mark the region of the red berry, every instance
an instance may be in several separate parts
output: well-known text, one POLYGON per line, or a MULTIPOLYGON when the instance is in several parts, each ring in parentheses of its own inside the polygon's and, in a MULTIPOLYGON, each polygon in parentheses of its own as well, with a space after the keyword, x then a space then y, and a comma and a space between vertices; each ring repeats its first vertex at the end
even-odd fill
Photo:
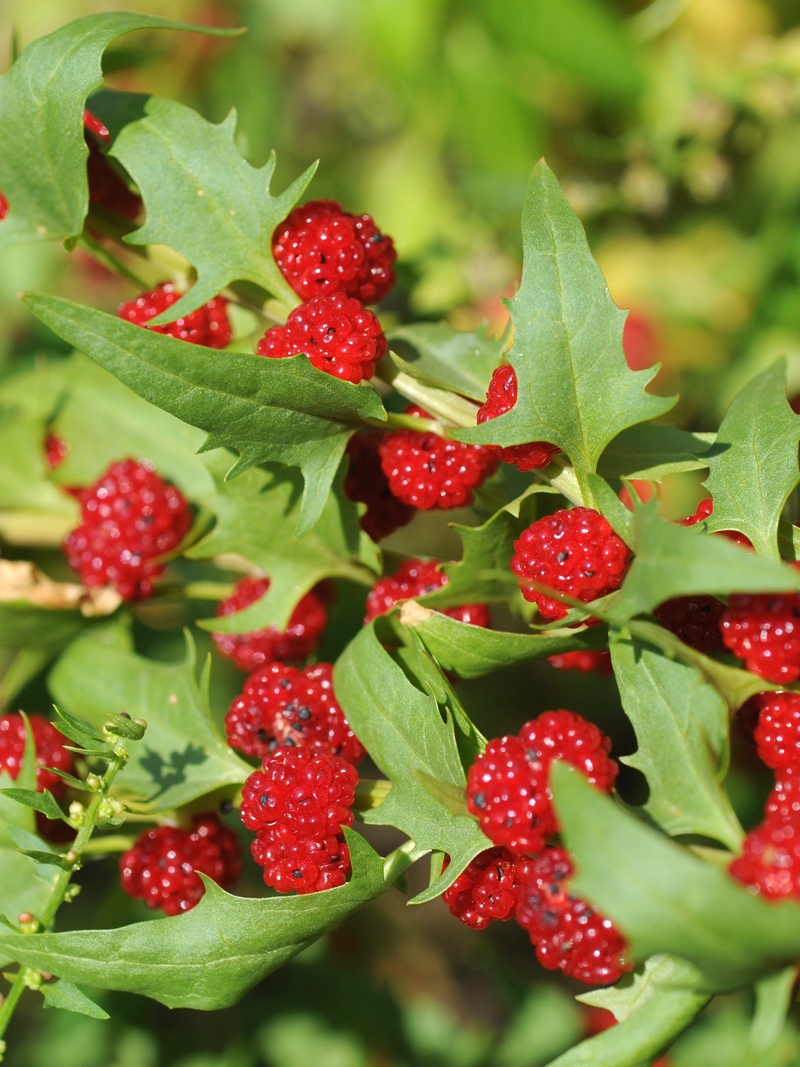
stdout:
MULTIPOLYGON (((367 598, 365 623, 369 623, 374 618, 388 612, 399 602, 406 599, 420 597, 433 592, 447 584, 447 576, 438 569, 439 565, 434 561, 425 561, 412 558, 404 561, 393 576, 382 578, 374 585, 367 598)), ((444 614, 459 621, 486 628, 492 623, 488 604, 469 604, 445 610, 444 614)))
POLYGON ((777 770, 788 768, 800 768, 800 695, 786 692, 780 693, 771 692, 757 695, 754 699, 759 711, 758 723, 754 732, 759 757, 769 766, 777 770))
POLYGON ((380 233, 369 215, 356 216, 344 211, 339 203, 331 200, 316 200, 297 207, 275 231, 272 242, 274 257, 285 278, 304 301, 340 292, 357 299, 363 304, 377 303, 386 296, 396 282, 392 266, 397 257, 391 238, 380 233))
POLYGON ((8 201, 1 191, 0 194, 0 222, 4 220, 8 213, 9 207, 8 201))
POLYGON ((576 767, 593 786, 606 793, 611 792, 618 770, 617 763, 608 756, 612 742, 598 727, 573 712, 561 709, 546 712, 523 726, 518 736, 506 736, 489 742, 484 752, 478 755, 469 772, 467 787, 468 810, 477 818, 484 833, 496 845, 504 846, 514 853, 534 854, 540 851, 548 837, 558 830, 549 782, 550 768, 553 761, 564 760, 576 767))
POLYGON ((118 309, 118 316, 130 322, 158 333, 199 345, 216 349, 223 349, 231 342, 232 332, 227 313, 227 301, 221 297, 216 297, 191 313, 163 326, 150 326, 149 321, 169 308, 179 300, 182 294, 178 293, 172 282, 163 282, 151 291, 142 294, 134 300, 120 305, 118 309))
POLYGON ((562 849, 549 847, 537 858, 519 863, 517 867, 517 920, 528 933, 540 963, 548 969, 555 969, 586 984, 613 984, 633 965, 624 958, 627 948, 625 939, 609 920, 602 917, 585 902, 570 895, 567 889, 567 882, 574 872, 568 852, 562 849))
MULTIPOLYGON (((474 446, 446 439, 433 432, 421 432, 409 429, 401 429, 385 434, 379 448, 382 468, 392 493, 405 504, 421 510, 455 508, 469 505, 472 501, 472 491, 482 485, 497 469, 499 462, 499 451, 493 446, 474 446)), ((406 408, 406 414, 429 419, 426 412, 415 406, 406 408)))
POLYGON ((640 370, 648 368, 658 361, 658 356, 660 345, 658 336, 651 319, 643 314, 635 311, 630 311, 624 325, 623 334, 623 348, 628 366, 634 370, 640 370))
POLYGON ((351 730, 335 697, 332 682, 332 665, 323 663, 301 670, 274 661, 248 677, 241 693, 233 702, 225 720, 228 743, 248 755, 263 758, 279 747, 307 748, 335 755, 352 764, 362 762, 366 752, 351 730))
POLYGON ((775 785, 768 798, 765 808, 765 823, 774 826, 782 826, 791 825, 795 826, 800 834, 800 769, 796 766, 789 766, 780 768, 775 785))
MULTIPOLYGON (((72 755, 64 746, 69 742, 47 718, 32 713, 29 717, 36 751, 36 790, 41 792, 48 788, 55 796, 61 794, 66 787, 63 778, 43 768, 50 767, 69 773, 74 771, 72 755)), ((17 712, 0 716, 0 770, 16 780, 21 770, 25 752, 26 732, 22 715, 17 712)))
POLYGON ((69 444, 52 432, 48 432, 45 439, 45 458, 48 468, 52 470, 60 466, 66 458, 70 450, 69 444))
MULTIPOLYGON (((495 369, 490 382, 486 401, 478 411, 477 422, 481 424, 505 414, 513 408, 517 401, 517 380, 514 368, 509 365, 502 365, 495 369)), ((503 462, 516 465, 521 472, 528 472, 548 466, 553 456, 560 452, 560 448, 545 442, 535 442, 525 444, 500 448, 499 453, 503 462)))
POLYGON ((294 890, 301 894, 331 888, 343 884, 350 870, 349 854, 341 827, 352 825, 353 815, 351 809, 359 774, 352 765, 331 753, 303 748, 282 747, 265 757, 261 770, 253 773, 245 783, 240 815, 245 826, 258 834, 250 849, 257 863, 264 868, 264 883, 283 893, 294 890))
POLYGON ((481 853, 472 860, 465 870, 443 894, 443 898, 453 915, 462 922, 474 929, 485 929, 494 920, 507 920, 511 918, 515 907, 517 891, 515 873, 517 858, 504 848, 492 848, 481 853))
MULTIPOLYGON (((689 516, 677 521, 678 525, 686 527, 695 525, 708 519, 713 512, 713 499, 709 497, 699 503, 695 512, 689 516)), ((716 535, 723 537, 744 548, 752 549, 752 542, 744 535, 736 531, 721 531, 716 535)))
POLYGON ((328 296, 318 296, 292 310, 284 326, 274 326, 268 330, 257 346, 257 353, 263 357, 282 358, 305 354, 316 368, 338 378, 356 384, 373 376, 378 362, 386 354, 387 342, 378 318, 357 300, 339 292, 328 296))
POLYGON ((83 114, 83 120, 84 130, 91 133, 106 145, 110 143, 111 137, 109 130, 102 122, 102 121, 85 108, 83 114))
POLYGON ((106 126, 88 110, 84 110, 84 124, 85 138, 89 151, 87 166, 90 206, 101 207, 130 220, 136 220, 142 207, 142 200, 138 195, 130 190, 121 176, 100 148, 98 142, 106 147, 110 142, 110 134, 106 126))
POLYGON ((597 673, 601 675, 609 675, 612 671, 610 652, 586 650, 582 651, 570 652, 548 657, 548 661, 554 668, 565 671, 576 670, 582 673, 597 673))
POLYGON ((729 868, 730 874, 753 893, 775 899, 789 897, 800 898, 800 828, 795 824, 780 824, 767 821, 747 834, 741 854, 733 860, 729 868))
POLYGON ((511 565, 525 600, 536 603, 542 616, 548 619, 560 619, 568 615, 567 607, 534 588, 530 583, 535 581, 587 603, 616 590, 621 584, 630 561, 630 550, 614 532, 605 518, 592 508, 576 507, 569 510, 560 510, 535 522, 523 532, 516 543, 511 565))
POLYGON ((211 878, 224 889, 233 886, 242 871, 238 837, 220 822, 215 813, 194 816, 191 831, 169 826, 162 826, 142 834, 131 849, 120 857, 121 886, 130 897, 143 900, 149 908, 160 908, 170 916, 191 910, 199 901, 206 890, 198 872, 211 878))
POLYGON ((786 593, 782 594, 731 594, 728 606, 721 616, 720 629, 725 646, 745 663, 747 669, 774 683, 789 684, 800 678, 800 595, 786 593))
MULTIPOLYGON (((219 651, 248 673, 273 660, 303 661, 314 651, 327 623, 327 614, 325 603, 316 591, 312 590, 299 601, 291 616, 286 630, 280 633, 274 626, 247 633, 237 634, 216 633, 212 635, 219 651)), ((219 603, 216 613, 217 617, 227 616, 242 610, 265 595, 270 585, 270 578, 245 577, 238 582, 233 593, 219 603)))
POLYGON ((378 446, 383 437, 382 431, 369 429, 355 434, 351 437, 347 447, 349 467, 344 483, 345 492, 349 499, 367 505, 367 510, 360 520, 361 528, 377 543, 399 528, 408 524, 414 516, 415 509, 403 503, 392 494, 388 481, 382 469, 378 446))
POLYGON ((687 645, 708 655, 724 651, 724 645, 720 634, 719 623, 725 609, 724 604, 712 596, 700 595, 673 598, 655 609, 654 616, 660 625, 678 637, 687 645))
POLYGON ((129 459, 111 465, 93 486, 79 491, 82 523, 66 537, 63 545, 68 561, 88 587, 114 583, 123 599, 145 598, 153 593, 153 580, 164 571, 164 563, 159 559, 176 548, 190 529, 192 520, 188 503, 177 488, 161 479, 149 464, 129 459))

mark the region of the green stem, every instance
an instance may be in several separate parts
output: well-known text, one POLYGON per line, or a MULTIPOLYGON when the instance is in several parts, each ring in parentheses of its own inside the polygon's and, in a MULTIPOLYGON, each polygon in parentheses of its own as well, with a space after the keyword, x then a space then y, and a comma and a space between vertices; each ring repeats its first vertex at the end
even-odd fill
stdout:
POLYGON ((88 232, 84 231, 78 239, 77 245, 108 269, 122 277, 140 292, 145 291, 151 287, 134 272, 127 267, 118 257, 88 232))
POLYGON ((214 582, 209 581, 205 582, 189 582, 179 590, 171 595, 179 595, 184 599, 207 600, 218 601, 230 596, 234 589, 234 583, 214 582))
POLYGON ((21 967, 11 981, 11 986, 0 1008, 0 1062, 5 1050, 5 1043, 2 1039, 10 1022, 17 1004, 25 987, 24 981, 25 967, 21 967))
POLYGON ((463 428, 475 426, 478 409, 477 405, 451 392, 437 388, 426 386, 399 369, 387 360, 381 365, 380 378, 407 399, 422 407, 430 414, 447 426, 463 428))

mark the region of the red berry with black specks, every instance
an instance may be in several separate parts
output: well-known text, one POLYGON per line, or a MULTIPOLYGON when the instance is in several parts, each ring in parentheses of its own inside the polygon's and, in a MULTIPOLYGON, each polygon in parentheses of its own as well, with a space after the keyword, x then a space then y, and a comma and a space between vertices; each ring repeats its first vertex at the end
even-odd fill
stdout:
POLYGON ((443 899, 454 916, 473 929, 484 929, 494 920, 508 920, 513 916, 517 895, 516 871, 517 857, 503 848, 493 848, 482 852, 472 860, 464 871, 443 894, 443 899))
POLYGON ((228 744, 248 755, 262 758, 282 746, 311 749, 333 754, 353 764, 361 763, 366 752, 351 730, 335 697, 332 682, 332 664, 322 663, 302 670, 273 661, 251 675, 244 684, 243 691, 233 702, 225 720, 228 744))
POLYGON ((568 615, 567 607, 533 587, 532 582, 540 583, 584 602, 590 602, 619 588, 629 565, 631 554, 629 548, 614 532, 607 520, 594 509, 576 507, 569 510, 560 510, 535 522, 523 532, 516 544, 511 567, 525 599, 537 604, 540 614, 546 619, 560 619, 568 615))
MULTIPOLYGON (((373 619, 388 612, 399 602, 406 599, 421 597, 433 592, 447 584, 447 577, 439 568, 438 562, 411 558, 403 561, 395 574, 381 579, 374 585, 367 598, 365 623, 369 623, 373 619)), ((459 621, 486 628, 491 626, 491 617, 488 604, 468 604, 444 610, 444 614, 459 621)))
MULTIPOLYGON (((447 509, 471 505, 473 490, 478 488, 496 471, 499 464, 499 452, 494 446, 478 446, 465 444, 444 438, 433 432, 400 429, 385 434, 379 448, 382 469, 388 481, 391 492, 404 503, 420 510, 447 509)), ((406 414, 423 418, 430 418, 424 410, 412 405, 406 409, 406 414)))
POLYGON ((232 331, 227 312, 227 301, 222 297, 216 297, 194 311, 177 319, 173 322, 159 326, 151 326, 149 321, 173 306, 182 296, 171 282, 163 282, 151 291, 142 294, 134 300, 120 305, 117 313, 120 318, 158 333, 198 345, 216 349, 224 349, 232 340, 232 331))
POLYGON ((612 673, 612 667, 610 653, 605 651, 583 650, 582 651, 568 652, 548 657, 548 661, 554 668, 564 671, 576 670, 582 673, 596 673, 604 676, 612 673))
MULTIPOLYGON (((294 610, 285 631, 281 633, 273 626, 242 634, 213 633, 213 639, 220 652, 235 663, 237 667, 249 673, 274 660, 285 661, 301 661, 306 659, 315 649, 327 623, 327 612, 324 599, 314 589, 301 598, 294 610)), ((238 582, 233 593, 219 603, 216 613, 217 617, 223 617, 241 611, 265 595, 270 585, 270 578, 245 577, 238 582)))
POLYGON ((378 318, 357 300, 338 292, 328 296, 318 296, 292 310, 284 326, 274 326, 268 330, 257 346, 257 354, 271 358, 284 358, 305 353, 316 368, 342 380, 356 384, 373 376, 378 362, 386 354, 387 342, 378 318))
POLYGON ((204 895, 206 889, 198 873, 206 875, 223 888, 229 888, 235 883, 242 870, 240 845, 236 834, 222 824, 215 813, 194 816, 190 831, 170 826, 162 826, 142 834, 131 849, 120 857, 121 886, 130 897, 143 900, 149 908, 160 908, 169 915, 176 915, 192 909, 204 895))
POLYGON ((111 465, 94 485, 78 492, 82 523, 65 538, 63 547, 68 561, 88 587, 114 583, 123 599, 141 599, 152 595, 154 580, 165 570, 160 558, 176 549, 191 527, 192 519, 188 503, 176 487, 160 478, 150 464, 128 459, 111 465))
POLYGON ((787 768, 800 769, 800 695, 786 692, 766 692, 757 695, 754 700, 759 710, 758 722, 754 734, 759 757, 770 767, 777 770, 782 770, 787 768))
POLYGON ((800 677, 800 596, 790 593, 776 594, 732 594, 720 620, 720 631, 725 646, 745 663, 747 669, 772 682, 779 684, 791 684, 800 677))
POLYGON ((295 208, 284 222, 275 229, 272 242, 275 259, 282 273, 297 294, 306 301, 340 292, 357 299, 364 305, 381 301, 395 285, 395 275, 392 269, 396 256, 392 239, 380 233, 369 214, 357 216, 343 210, 340 203, 330 200, 315 200, 295 208))
POLYGON ((632 967, 632 961, 626 960, 627 942, 611 922, 600 915, 585 902, 569 894, 567 884, 574 871, 569 854, 564 849, 549 847, 536 858, 518 863, 516 871, 517 887, 516 919, 529 935, 540 963, 548 969, 558 969, 563 973, 589 985, 613 984, 632 967))
POLYGON ((467 802, 469 810, 478 820, 484 833, 496 845, 501 845, 518 854, 534 854, 540 851, 549 837, 558 830, 549 781, 551 764, 557 759, 573 764, 599 791, 611 793, 619 767, 609 756, 611 741, 598 727, 573 712, 562 709, 546 712, 524 725, 517 736, 506 736, 489 742, 484 752, 478 755, 469 772, 467 786, 467 802))
MULTIPOLYGON (((36 752, 36 788, 40 793, 46 789, 57 795, 61 795, 66 787, 64 779, 44 768, 49 767, 69 773, 74 771, 72 754, 63 746, 69 743, 52 722, 38 714, 30 714, 29 718, 36 752)), ((0 770, 16 781, 21 770, 25 752, 26 732, 23 717, 18 712, 0 716, 0 770)))
POLYGON ((356 433, 351 437, 346 450, 349 458, 349 467, 344 483, 344 490, 350 500, 366 504, 367 510, 360 520, 361 528, 377 543, 387 537, 396 530, 408 524, 414 516, 416 510, 400 501, 390 490, 388 480, 382 469, 378 447, 384 435, 380 430, 367 430, 356 433))
POLYGON ((280 893, 296 892, 301 895, 333 888, 344 884, 351 869, 349 850, 343 834, 330 834, 323 838, 303 839, 288 844, 275 839, 268 833, 259 833, 251 845, 251 852, 256 863, 264 869, 263 879, 266 884, 280 893))
MULTIPOLYGON (((505 414, 516 405, 518 393, 517 380, 514 368, 509 365, 502 365, 493 372, 488 391, 486 400, 477 413, 477 423, 481 424, 505 414)), ((502 447, 499 451, 502 462, 515 465, 520 471, 527 472, 545 468, 560 450, 557 446, 544 442, 533 442, 514 446, 502 447)))
POLYGON ((660 625, 678 637, 687 645, 707 655, 723 652, 725 648, 720 632, 719 624, 726 606, 715 597, 703 595, 692 595, 670 599, 655 609, 654 616, 660 625))
POLYGON ((51 431, 46 434, 45 441, 45 460, 48 468, 54 470, 62 464, 68 455, 70 450, 68 443, 51 431))

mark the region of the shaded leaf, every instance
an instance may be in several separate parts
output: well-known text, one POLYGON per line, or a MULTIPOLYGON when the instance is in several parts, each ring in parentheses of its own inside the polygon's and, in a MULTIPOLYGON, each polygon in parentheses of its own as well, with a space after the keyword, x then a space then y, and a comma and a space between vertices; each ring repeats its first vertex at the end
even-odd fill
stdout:
POLYGON ((598 472, 604 479, 629 478, 660 480, 667 474, 701 469, 707 466, 705 454, 712 446, 716 435, 691 433, 672 425, 646 423, 629 427, 612 440, 603 452, 598 465, 598 472))
POLYGON ((426 384, 452 391, 482 404, 485 400, 492 374, 500 360, 505 341, 487 336, 485 328, 474 331, 458 331, 442 322, 403 325, 388 332, 387 337, 392 348, 394 361, 400 369, 426 384))
POLYGON ((102 1020, 110 1018, 108 1014, 93 1001, 84 994, 78 987, 63 979, 42 985, 39 991, 44 995, 44 1008, 58 1008, 102 1020))

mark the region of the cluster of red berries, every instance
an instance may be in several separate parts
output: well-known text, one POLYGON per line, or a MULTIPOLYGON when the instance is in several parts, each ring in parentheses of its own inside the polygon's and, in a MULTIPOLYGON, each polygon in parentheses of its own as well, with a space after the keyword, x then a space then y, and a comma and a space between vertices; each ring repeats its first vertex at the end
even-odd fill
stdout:
POLYGON ((366 511, 360 521, 361 528, 376 542, 383 540, 396 530, 408 524, 413 517, 415 508, 394 496, 382 467, 379 448, 383 435, 381 431, 368 429, 354 434, 348 443, 347 450, 349 466, 344 483, 344 490, 349 499, 366 505, 366 511))
POLYGON ((172 282, 163 282, 151 291, 142 294, 132 301, 119 305, 118 316, 127 321, 161 334, 202 346, 218 349, 224 349, 232 340, 232 331, 227 312, 227 301, 222 297, 216 297, 194 311, 167 324, 158 326, 150 325, 150 320, 166 311, 180 299, 181 295, 172 282))
POLYGON ((240 815, 245 826, 257 835, 250 848, 254 859, 264 869, 264 883, 282 893, 295 892, 302 894, 333 888, 344 883, 350 870, 349 853, 342 828, 353 823, 352 810, 359 775, 351 763, 323 749, 280 747, 264 758, 261 769, 250 776, 244 786, 240 815))
MULTIPOLYGON (((447 584, 447 577, 436 562, 411 558, 404 561, 393 576, 382 578, 374 585, 367 598, 365 623, 369 623, 375 618, 390 611, 396 604, 406 599, 424 596, 437 590, 447 584)), ((443 613, 456 620, 476 626, 487 628, 492 624, 488 604, 475 603, 446 609, 443 613)))
POLYGON ((240 845, 236 834, 222 824, 215 813, 194 816, 190 830, 164 825, 142 834, 131 849, 120 857, 120 872, 122 888, 131 898, 143 900, 148 908, 160 908, 170 916, 188 911, 199 902, 206 890, 199 874, 205 874, 224 889, 234 885, 242 870, 240 845))
POLYGON ((518 735, 491 740, 470 769, 467 785, 467 806, 495 847, 479 855, 443 895, 453 914, 475 929, 485 928, 492 920, 515 918, 527 931, 541 963, 590 984, 614 983, 629 966, 625 959, 626 942, 610 921, 597 914, 587 903, 567 894, 566 883, 573 872, 568 853, 545 843, 558 830, 549 782, 552 761, 565 760, 577 768, 596 788, 610 793, 619 768, 609 755, 611 741, 596 726, 575 713, 563 710, 546 712, 523 726, 518 735))
MULTIPOLYGON (((64 780, 50 768, 69 774, 73 772, 73 761, 71 753, 65 748, 67 740, 50 720, 38 714, 30 714, 29 718, 36 754, 36 788, 40 793, 46 789, 56 796, 62 795, 66 787, 64 780)), ((26 736, 25 724, 21 714, 13 713, 0 716, 0 772, 8 774, 11 779, 16 780, 21 770, 25 752, 26 736)))
POLYGON ((68 562, 80 575, 87 587, 114 584, 124 599, 139 599, 152 595, 154 579, 164 571, 163 557, 178 546, 190 529, 192 520, 189 506, 179 489, 159 477, 149 463, 128 459, 114 464, 91 486, 76 493, 81 509, 81 524, 66 537, 63 546, 68 562))

